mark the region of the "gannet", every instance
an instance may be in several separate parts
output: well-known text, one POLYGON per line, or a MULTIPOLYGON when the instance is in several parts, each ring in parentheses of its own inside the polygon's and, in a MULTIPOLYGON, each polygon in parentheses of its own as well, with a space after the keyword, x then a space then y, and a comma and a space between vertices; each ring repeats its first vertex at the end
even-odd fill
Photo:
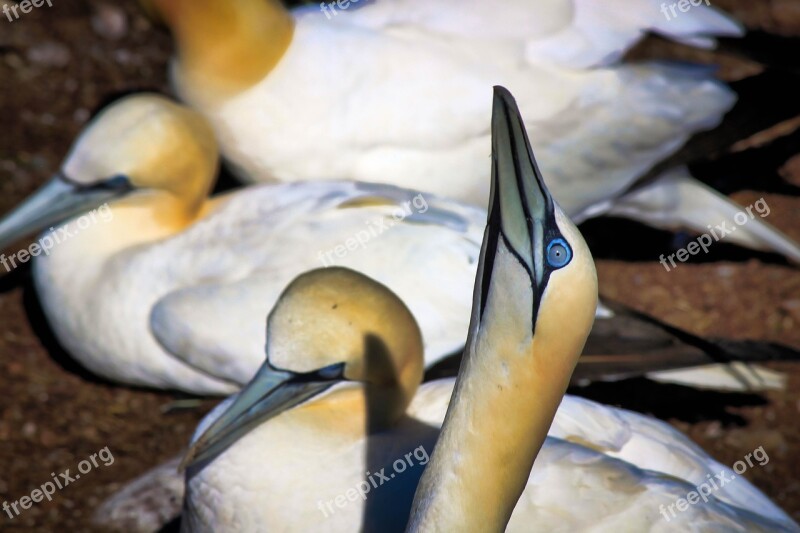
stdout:
POLYGON ((251 379, 263 359, 262 321, 254 316, 266 314, 284 286, 300 272, 335 262, 368 273, 400 294, 420 320, 432 361, 461 349, 468 322, 469 290, 480 246, 482 210, 391 186, 341 182, 307 183, 256 186, 208 199, 216 175, 217 153, 212 130, 200 115, 161 96, 142 94, 124 98, 102 112, 78 138, 59 171, 49 182, 0 222, 0 249, 28 233, 51 228, 36 242, 57 243, 34 259, 33 276, 45 314, 61 344, 86 368, 112 381, 203 394, 229 394, 251 379), (104 216, 89 217, 90 209, 103 205, 104 216), (50 228, 63 219, 71 219, 62 227, 50 228), (384 268, 389 257, 393 268, 384 268))
MULTIPOLYGON (((510 0, 499 7, 488 0, 345 2, 347 10, 327 2, 286 10, 279 0, 141 0, 172 30, 177 50, 171 74, 176 93, 211 120, 223 153, 243 180, 251 182, 339 179, 393 184, 485 206, 488 196, 489 108, 486 88, 497 82, 510 87, 521 100, 533 141, 554 195, 574 222, 606 214, 627 217, 670 230, 687 227, 701 233, 724 220, 730 225, 741 207, 693 178, 685 167, 670 168, 638 188, 637 180, 678 149, 696 132, 716 126, 736 101, 735 93, 713 78, 712 69, 665 63, 621 64, 617 60, 648 31, 696 46, 712 47, 715 36, 739 36, 742 30, 736 22, 706 4, 694 5, 690 14, 666 20, 661 0, 510 0)), ((763 220, 753 220, 727 236, 727 242, 777 252, 800 263, 800 246, 763 220)))
POLYGON ((254 379, 239 393, 224 401, 200 423, 184 461, 187 489, 182 522, 182 531, 404 531, 437 531, 626 530, 671 531, 677 529, 743 531, 797 531, 795 523, 744 480, 721 488, 705 502, 669 516, 660 513, 705 479, 706 471, 732 474, 663 422, 582 400, 562 398, 593 321, 597 295, 597 279, 591 254, 577 229, 550 196, 538 170, 513 98, 504 88, 494 90, 491 203, 474 290, 467 354, 457 379, 420 384, 422 340, 412 313, 384 286, 356 272, 337 267, 304 273, 288 286, 267 318, 266 360, 254 379), (546 436, 555 415, 558 436, 546 436))

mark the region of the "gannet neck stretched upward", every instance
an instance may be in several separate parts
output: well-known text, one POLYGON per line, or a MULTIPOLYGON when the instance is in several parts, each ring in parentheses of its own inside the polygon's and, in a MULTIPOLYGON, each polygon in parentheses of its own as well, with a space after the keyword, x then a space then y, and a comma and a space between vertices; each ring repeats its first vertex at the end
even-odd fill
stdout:
MULTIPOLYGON (((592 258, 579 232, 550 197, 536 167, 515 104, 505 89, 497 89, 493 122, 493 197, 476 280, 467 352, 433 459, 422 480, 410 530, 486 531, 503 530, 525 485, 534 459, 545 438, 591 326, 597 303, 597 281, 592 258), (512 420, 496 417, 497 411, 514 413, 512 420), (450 462, 454 455, 458 458, 455 468, 450 462)), ((309 273, 289 286, 268 320, 267 361, 255 378, 217 418, 199 432, 184 462, 197 464, 188 479, 202 493, 205 481, 204 464, 223 452, 244 433, 286 409, 301 404, 275 425, 290 425, 306 411, 326 413, 342 401, 331 395, 303 407, 301 403, 331 387, 330 380, 347 378, 369 384, 359 394, 393 413, 404 413, 414 387, 397 387, 403 367, 412 367, 411 377, 420 380, 418 364, 392 358, 418 356, 419 350, 397 350, 381 331, 413 316, 369 305, 378 297, 349 298, 354 289, 322 272, 309 273), (340 318, 338 310, 342 298, 346 309, 356 302, 365 306, 363 312, 340 318), (376 381, 398 392, 375 395, 369 391, 376 381), (364 319, 377 315, 386 324, 382 329, 364 319), (384 348, 371 356, 362 349, 366 346, 384 348), (373 374, 385 368, 390 370, 383 379, 373 374), (317 297, 327 289, 331 298, 317 297), (351 327, 340 333, 343 321, 351 327), (396 394, 405 401, 391 401, 396 394), (341 334, 344 349, 337 346, 341 334)), ((190 494, 191 525, 208 511, 201 499, 195 509, 190 494)), ((392 429, 398 416, 383 418, 377 429, 392 429)), ((305 421, 322 425, 324 418, 305 421)))
POLYGON ((597 281, 590 254, 576 229, 553 202, 537 172, 511 95, 498 88, 494 128, 497 134, 492 209, 481 252, 480 275, 476 278, 468 354, 455 385, 451 379, 415 386, 422 355, 413 317, 388 289, 353 271, 311 271, 289 285, 268 318, 267 359, 254 380, 238 394, 223 402, 200 423, 186 457, 186 493, 182 525, 183 531, 404 531, 445 531, 521 531, 563 525, 565 529, 663 531, 689 527, 737 531, 796 531, 794 523, 743 479, 734 487, 724 487, 708 501, 666 521, 658 511, 699 484, 708 468, 731 475, 666 423, 567 396, 558 411, 554 437, 545 437, 593 318, 597 281), (542 451, 530 477, 531 465, 540 447, 542 451))
POLYGON ((432 460, 419 484, 408 531, 504 531, 528 478, 534 460, 546 436, 593 323, 597 299, 597 278, 591 254, 577 229, 550 197, 534 160, 516 104, 506 89, 496 88, 493 113, 492 199, 475 290, 470 336, 453 395, 432 460), (498 412, 514 414, 508 418, 496 416, 498 412))

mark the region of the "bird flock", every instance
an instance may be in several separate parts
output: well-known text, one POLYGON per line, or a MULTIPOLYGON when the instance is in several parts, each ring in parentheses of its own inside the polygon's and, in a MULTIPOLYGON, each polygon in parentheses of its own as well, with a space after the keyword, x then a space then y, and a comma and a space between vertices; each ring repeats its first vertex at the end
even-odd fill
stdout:
MULTIPOLYGON (((738 97, 708 69, 682 64, 623 61, 624 54, 648 32, 692 47, 713 48, 718 37, 739 38, 745 32, 733 18, 703 3, 669 20, 654 0, 437 1, 395 0, 355 3, 331 16, 315 5, 288 10, 277 0, 140 0, 147 13, 166 24, 176 44, 170 73, 180 103, 165 95, 141 92, 114 101, 91 120, 47 183, 0 220, 0 249, 34 236, 35 243, 11 257, 31 256, 34 285, 50 327, 69 354, 90 372, 115 383, 226 398, 203 419, 181 456, 134 481, 99 507, 94 519, 105 528, 151 531, 146 501, 168 492, 184 532, 219 531, 800 531, 793 519, 731 467, 720 464, 680 432, 657 419, 566 394, 569 384, 644 375, 652 379, 721 389, 758 390, 783 386, 783 376, 749 362, 798 354, 787 347, 698 337, 598 297, 597 275, 589 247, 576 225, 595 217, 622 216, 662 229, 705 233, 712 222, 733 224, 744 208, 695 178, 678 154, 697 133, 719 127, 738 97), (221 160, 247 185, 214 194, 221 160)), ((752 216, 724 238, 733 244, 779 254, 800 263, 800 246, 763 219, 752 216)))

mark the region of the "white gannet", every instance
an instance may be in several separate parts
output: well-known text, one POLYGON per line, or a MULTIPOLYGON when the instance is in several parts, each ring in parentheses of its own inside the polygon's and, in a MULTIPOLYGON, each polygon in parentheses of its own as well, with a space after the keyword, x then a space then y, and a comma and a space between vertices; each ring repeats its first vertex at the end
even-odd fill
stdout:
MULTIPOLYGON (((708 224, 730 223, 741 207, 693 178, 685 167, 670 168, 643 188, 628 190, 653 167, 680 148, 696 132, 714 127, 736 101, 734 93, 714 78, 711 69, 675 64, 621 64, 616 61, 648 31, 697 46, 713 46, 715 36, 741 35, 740 25, 713 8, 698 4, 689 14, 667 20, 661 0, 509 0, 500 7, 488 0, 401 0, 355 3, 343 11, 330 2, 288 10, 277 0, 142 0, 172 31, 178 48, 172 71, 176 92, 211 121, 223 153, 246 182, 341 179, 392 184, 486 206, 489 179, 484 161, 489 151, 489 108, 486 88, 499 82, 519 96, 538 156, 554 195, 574 222, 605 214, 628 217, 668 230, 687 227, 705 234, 708 224)), ((762 220, 756 219, 728 236, 728 242, 778 252, 800 263, 800 246, 762 220)))
MULTIPOLYGON (((71 216, 71 222, 39 239, 54 244, 34 262, 34 278, 46 315, 62 345, 89 370, 116 381, 161 388, 176 388, 199 394, 231 392, 250 380, 264 359, 261 316, 268 312, 283 287, 300 272, 332 263, 358 270, 387 285, 407 303, 421 324, 428 367, 462 348, 469 323, 470 292, 478 260, 485 210, 391 186, 338 182, 251 186, 210 200, 206 197, 216 176, 217 155, 210 129, 199 114, 159 96, 143 94, 119 100, 99 115, 79 137, 59 172, 45 187, 0 221, 0 249, 23 234, 38 231, 71 216), (108 201, 100 216, 89 209, 108 201)), ((707 363, 702 350, 676 340, 664 327, 655 327, 619 313, 608 324, 624 319, 626 328, 645 327, 655 349, 662 352, 655 366, 639 358, 636 372, 707 363), (665 366, 663 352, 668 346, 678 357, 665 366)), ((763 369, 756 369, 754 388, 765 382, 763 369)), ((749 346, 747 354, 763 354, 761 347, 749 346)), ((720 372, 734 386, 742 379, 720 372)), ((607 332, 597 336, 600 347, 607 344, 607 332)), ((592 366, 596 377, 607 363, 592 366)), ((620 360, 614 361, 613 372, 620 372, 620 360)), ((637 339, 634 351, 641 353, 642 344, 637 339)), ((616 334, 615 347, 624 339, 616 334)))
POLYGON ((256 186, 208 199, 216 175, 217 153, 211 129, 199 114, 159 96, 145 94, 126 97, 103 111, 79 137, 56 176, 0 222, 0 249, 22 236, 71 218, 63 227, 45 234, 39 242, 56 243, 34 260, 33 277, 46 315, 61 344, 88 370, 115 381, 153 387, 179 389, 199 394, 229 394, 251 379, 263 360, 262 320, 285 285, 299 273, 333 262, 367 273, 401 295, 421 321, 432 362, 461 348, 468 324, 469 294, 480 246, 482 210, 391 186, 341 182, 307 183, 256 186), (88 210, 107 202, 102 216, 88 217, 88 210))
POLYGON ((598 284, 590 252, 577 229, 552 199, 541 178, 511 94, 498 87, 494 102, 492 199, 475 285, 466 357, 456 382, 445 380, 420 385, 422 340, 412 314, 389 289, 355 272, 338 268, 317 270, 300 276, 289 285, 268 317, 265 363, 244 390, 223 402, 200 423, 185 459, 187 486, 182 525, 183 531, 404 531, 440 531, 606 531, 798 531, 797 525, 746 481, 720 487, 707 501, 670 516, 669 507, 712 473, 734 475, 664 423, 587 401, 562 397, 594 318, 598 284), (546 436, 555 415, 557 436, 546 436))

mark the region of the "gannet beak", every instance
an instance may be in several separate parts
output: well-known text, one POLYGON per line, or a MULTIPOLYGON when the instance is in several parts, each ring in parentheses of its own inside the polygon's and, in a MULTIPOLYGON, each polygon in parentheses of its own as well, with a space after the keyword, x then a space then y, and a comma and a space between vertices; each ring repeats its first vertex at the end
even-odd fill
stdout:
MULTIPOLYGON (((547 248, 541 245, 561 235, 555 219, 555 206, 537 165, 515 100, 507 89, 497 86, 494 90, 492 125, 492 178, 488 220, 478 276, 480 301, 475 301, 481 316, 484 310, 498 245, 501 240, 529 273, 534 288, 543 290, 551 268, 546 262, 547 248)), ((533 317, 535 321, 539 298, 534 298, 535 305, 533 317)))
POLYGON ((338 382, 343 381, 344 363, 338 363, 310 373, 296 373, 275 368, 267 361, 259 370, 257 374, 239 394, 233 402, 202 434, 190 447, 180 466, 181 470, 193 464, 212 459, 252 429, 267 420, 302 403, 326 390, 338 382))
POLYGON ((0 250, 22 237, 47 229, 51 226, 124 195, 132 190, 129 180, 121 175, 92 185, 81 185, 70 180, 62 174, 56 174, 54 177, 0 221, 0 250))

